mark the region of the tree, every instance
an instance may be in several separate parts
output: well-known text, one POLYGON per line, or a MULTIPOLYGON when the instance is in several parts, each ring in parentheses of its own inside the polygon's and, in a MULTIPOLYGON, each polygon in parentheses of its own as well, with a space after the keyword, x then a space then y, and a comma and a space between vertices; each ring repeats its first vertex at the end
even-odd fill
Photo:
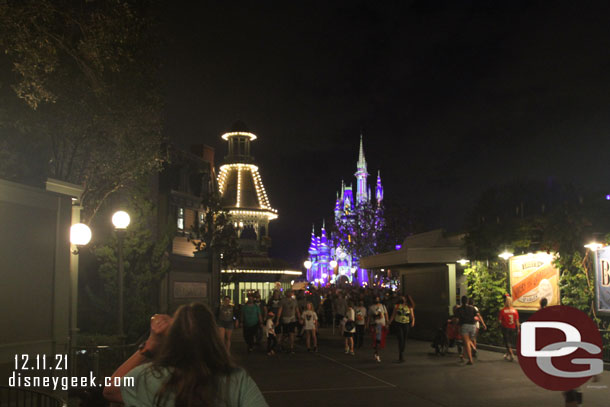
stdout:
POLYGON ((503 307, 504 295, 506 292, 506 270, 504 265, 496 261, 492 262, 488 265, 484 262, 474 262, 463 272, 467 277, 468 294, 472 297, 480 312, 488 328, 486 331, 481 330, 479 339, 483 342, 501 344, 501 330, 497 315, 499 310, 503 307))
POLYGON ((335 225, 335 233, 332 234, 333 238, 349 253, 356 258, 360 258, 378 253, 378 239, 385 224, 383 216, 383 208, 375 206, 372 202, 361 202, 356 205, 353 211, 349 215, 343 216, 336 220, 335 225))
MULTIPOLYGON (((483 193, 469 218, 469 228, 466 235, 466 243, 468 254, 471 260, 487 260, 492 264, 496 264, 498 254, 506 248, 517 254, 538 251, 545 251, 558 254, 554 264, 560 271, 561 304, 572 306, 586 312, 602 327, 607 326, 608 321, 595 315, 593 266, 591 256, 585 251, 584 244, 597 235, 599 240, 610 242, 607 235, 603 240, 604 231, 609 231, 610 221, 605 195, 598 191, 587 191, 572 185, 555 183, 551 185, 534 181, 523 181, 493 188, 483 193)), ((469 282, 484 278, 476 275, 481 269, 476 267, 469 277, 469 282)), ((476 293, 477 288, 476 284, 472 286, 476 293)))
MULTIPOLYGON (((172 222, 154 234, 151 225, 157 218, 155 207, 147 195, 145 183, 140 183, 137 188, 130 188, 128 201, 124 208, 131 215, 131 222, 124 235, 123 244, 124 267, 125 271, 124 279, 124 313, 126 333, 130 340, 134 340, 147 331, 151 315, 158 311, 158 288, 161 280, 169 269, 168 251, 175 226, 172 222)), ((87 299, 98 317, 95 326, 89 326, 89 330, 115 332, 116 325, 118 286, 118 238, 116 233, 111 233, 102 244, 98 244, 93 250, 99 264, 98 272, 103 284, 103 293, 96 293, 91 290, 87 290, 87 299)), ((85 326, 93 324, 93 322, 86 322, 85 326)))
POLYGON ((196 248, 196 253, 208 253, 212 252, 221 257, 221 266, 225 269, 237 262, 241 253, 238 243, 238 238, 237 233, 233 226, 230 214, 222 208, 219 195, 216 193, 211 193, 206 197, 202 203, 204 210, 203 222, 193 231, 193 243, 196 248))
POLYGON ((13 160, 0 161, 0 175, 15 180, 36 176, 31 182, 41 182, 48 176, 83 186, 84 220, 88 221, 94 216, 108 197, 146 175, 159 169, 163 160, 161 128, 162 107, 158 83, 158 62, 154 55, 158 42, 154 35, 153 20, 147 16, 149 2, 130 0, 83 0, 77 1, 29 0, 0 0, 0 47, 10 61, 15 79, 11 86, 14 98, 5 100, 0 117, 3 132, 7 137, 1 146, 13 160), (31 171, 31 162, 40 167, 43 171, 31 171))

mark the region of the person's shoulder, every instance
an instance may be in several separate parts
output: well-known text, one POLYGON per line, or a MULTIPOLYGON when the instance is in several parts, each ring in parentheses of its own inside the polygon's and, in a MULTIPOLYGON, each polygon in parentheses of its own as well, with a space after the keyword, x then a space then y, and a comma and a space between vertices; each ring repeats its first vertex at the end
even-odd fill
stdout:
POLYGON ((146 363, 139 365, 134 368, 125 375, 130 377, 137 378, 144 375, 148 375, 152 373, 152 363, 146 363))

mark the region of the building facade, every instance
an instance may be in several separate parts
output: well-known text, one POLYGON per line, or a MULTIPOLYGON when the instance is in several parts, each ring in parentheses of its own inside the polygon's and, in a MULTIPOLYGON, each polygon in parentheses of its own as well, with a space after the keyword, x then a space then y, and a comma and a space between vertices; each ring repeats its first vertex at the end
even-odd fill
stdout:
MULTIPOLYGON (((307 280, 318 285, 337 284, 350 284, 364 286, 369 285, 369 277, 367 271, 360 266, 358 257, 341 245, 341 238, 338 231, 328 237, 324 221, 319 235, 315 234, 315 226, 312 231, 310 245, 308 250, 309 258, 306 262, 307 274, 307 280)), ((334 216, 335 224, 347 225, 348 230, 356 221, 355 211, 366 204, 375 205, 375 224, 381 224, 383 215, 381 209, 384 194, 379 171, 377 177, 374 197, 368 184, 368 177, 367 164, 364 153, 362 136, 361 134, 356 174, 356 192, 355 197, 352 185, 347 186, 342 181, 341 190, 337 195, 334 210, 334 216)), ((352 239, 353 235, 349 234, 346 239, 352 239)))
POLYGON ((219 302, 220 278, 220 266, 218 260, 197 252, 194 242, 195 232, 203 222, 205 210, 203 203, 204 199, 215 191, 214 148, 204 145, 192 145, 188 151, 169 144, 168 148, 169 162, 156 178, 153 189, 156 193, 156 201, 158 205, 158 217, 157 226, 160 231, 170 223, 174 223, 175 233, 172 238, 169 254, 170 268, 160 286, 160 309, 172 313, 179 305, 196 301, 214 305, 219 302))

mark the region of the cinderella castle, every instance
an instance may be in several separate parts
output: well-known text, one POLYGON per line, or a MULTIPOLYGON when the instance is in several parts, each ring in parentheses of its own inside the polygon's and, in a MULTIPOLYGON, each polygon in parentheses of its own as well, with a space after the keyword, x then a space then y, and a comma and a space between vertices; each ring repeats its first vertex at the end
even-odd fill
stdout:
MULTIPOLYGON (((324 220, 318 237, 315 232, 315 226, 312 231, 311 242, 308 250, 309 258, 305 263, 307 270, 307 280, 320 285, 335 284, 350 284, 364 286, 369 284, 367 271, 359 267, 359 259, 342 248, 338 236, 327 236, 324 220)), ((349 224, 354 221, 354 210, 360 205, 370 203, 373 196, 367 181, 368 176, 367 165, 364 154, 362 135, 361 134, 357 170, 355 174, 357 187, 355 196, 351 185, 347 186, 342 182, 341 191, 337 193, 337 198, 334 209, 335 223, 349 224)), ((383 200, 383 189, 379 171, 378 173, 375 190, 376 218, 376 223, 380 223, 382 215, 380 208, 383 200)), ((347 239, 352 239, 351 234, 347 239)))

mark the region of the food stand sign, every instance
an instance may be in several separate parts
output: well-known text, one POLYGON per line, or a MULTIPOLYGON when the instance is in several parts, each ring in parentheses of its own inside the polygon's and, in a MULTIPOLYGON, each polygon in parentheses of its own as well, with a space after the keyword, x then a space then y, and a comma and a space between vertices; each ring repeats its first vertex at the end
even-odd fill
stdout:
POLYGON ((559 305, 560 301, 559 278, 559 271, 553 264, 554 256, 545 252, 537 252, 537 253, 515 256, 509 258, 509 273, 511 292, 514 307, 523 310, 538 310, 541 298, 546 298, 548 302, 548 306, 559 305))
POLYGON ((610 315, 610 245, 596 251, 596 304, 598 313, 610 315))

